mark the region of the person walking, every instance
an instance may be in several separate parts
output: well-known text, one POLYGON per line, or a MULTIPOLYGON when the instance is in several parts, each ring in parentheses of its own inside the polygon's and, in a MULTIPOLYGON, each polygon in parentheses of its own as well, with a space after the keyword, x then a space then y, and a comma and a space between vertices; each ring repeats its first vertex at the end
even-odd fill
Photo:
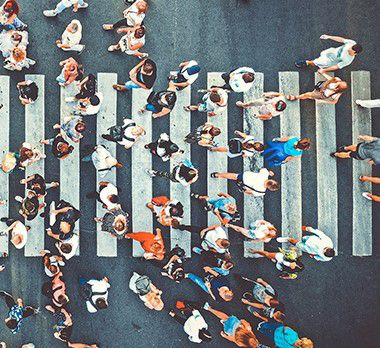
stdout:
POLYGON ((153 214, 156 218, 159 223, 164 226, 171 226, 176 229, 180 224, 183 218, 184 211, 182 203, 177 200, 173 199, 169 199, 168 197, 164 196, 158 196, 153 198, 150 202, 146 204, 147 208, 151 210, 153 214))
POLYGON ((102 218, 96 217, 94 219, 96 223, 101 223, 101 231, 109 233, 114 237, 120 240, 126 238, 127 229, 128 231, 129 214, 125 212, 121 209, 111 211, 106 213, 102 218))
POLYGON ((221 76, 225 83, 225 84, 222 88, 235 92, 240 93, 247 92, 252 86, 254 82, 255 76, 255 72, 252 68, 246 67, 242 67, 237 69, 233 70, 229 73, 223 73, 221 76))
POLYGON ((70 140, 76 143, 79 143, 81 139, 82 139, 84 135, 82 134, 86 131, 87 127, 86 124, 81 116, 77 116, 72 115, 64 117, 62 125, 58 124, 53 125, 53 129, 55 129, 62 130, 67 136, 70 140))
POLYGON ((184 140, 186 142, 190 144, 192 144, 196 143, 201 146, 206 148, 213 147, 217 146, 217 144, 214 140, 214 138, 221 134, 221 130, 210 122, 206 122, 206 123, 197 127, 195 131, 193 131, 186 136, 184 140))
POLYGON ((48 139, 44 139, 40 140, 41 145, 42 144, 51 146, 51 150, 53 154, 57 159, 62 160, 68 157, 74 150, 74 146, 70 145, 69 142, 64 139, 61 133, 58 133, 54 138, 48 139))
POLYGON ((95 198, 101 203, 102 203, 103 208, 109 210, 109 211, 113 211, 121 209, 121 207, 119 203, 119 198, 118 194, 119 190, 116 186, 109 182, 105 182, 101 181, 100 183, 99 181, 99 188, 98 192, 91 192, 86 195, 87 198, 95 198))
POLYGON ((315 229, 309 226, 302 226, 302 231, 310 234, 302 237, 301 241, 294 238, 285 237, 281 237, 277 238, 277 241, 282 242, 288 242, 297 247, 302 251, 309 254, 311 258, 313 258, 318 261, 330 261, 335 255, 332 239, 323 232, 317 229, 315 229))
POLYGON ((145 43, 145 26, 135 28, 119 29, 120 31, 127 32, 119 41, 117 44, 109 46, 108 49, 109 52, 120 51, 128 55, 132 55, 139 58, 139 59, 143 59, 148 57, 148 53, 140 52, 140 49, 144 47, 145 43))
POLYGON ((61 39, 55 41, 58 48, 62 49, 64 51, 75 51, 79 54, 83 52, 86 45, 80 44, 82 37, 82 26, 79 20, 72 20, 66 28, 62 35, 61 39))
POLYGON ((216 253, 221 254, 229 254, 228 249, 230 246, 230 244, 226 230, 219 225, 220 224, 216 224, 208 227, 204 229, 200 232, 200 236, 202 240, 201 242, 201 246, 203 250, 208 251, 210 250, 216 253))
MULTIPOLYGON (((225 89, 218 87, 214 87, 209 90, 206 90, 207 93, 202 97, 202 102, 196 105, 189 105, 184 107, 184 110, 188 112, 195 111, 203 112, 207 113, 207 116, 210 117, 216 116, 221 113, 227 109, 228 95, 225 89)), ((199 90, 202 91, 204 90, 199 90)))
POLYGON ((40 198, 46 196, 48 190, 52 188, 56 188, 59 187, 59 182, 55 181, 50 183, 46 183, 45 179, 40 175, 38 174, 33 174, 26 177, 28 178, 22 179, 20 180, 20 184, 25 186, 25 189, 35 192, 38 196, 40 198))
POLYGON ((44 16, 49 17, 55 17, 66 9, 71 7, 72 5, 73 9, 72 12, 77 12, 79 8, 80 9, 83 9, 88 7, 88 3, 84 2, 84 0, 62 0, 55 6, 57 7, 53 10, 44 10, 43 12, 44 16))
POLYGON ((9 233, 11 237, 11 243, 13 244, 16 249, 22 249, 26 245, 28 238, 28 233, 30 229, 30 227, 25 225, 24 224, 23 222, 5 217, 4 217, 0 219, 1 222, 5 222, 8 228, 1 230, 2 235, 3 233, 7 234, 9 233))
POLYGON ((69 85, 75 81, 80 81, 83 77, 83 67, 81 63, 72 57, 70 57, 60 62, 59 64, 62 68, 60 75, 56 78, 56 80, 61 87, 65 87, 69 85))
POLYGON ((152 117, 157 118, 165 116, 170 114, 176 103, 177 99, 176 88, 170 81, 167 89, 162 91, 156 92, 152 91, 150 95, 148 96, 147 100, 147 104, 141 109, 139 111, 140 114, 143 114, 148 111, 152 112, 152 117))
POLYGON ((225 226, 232 229, 232 230, 241 234, 245 237, 250 239, 255 242, 269 243, 272 239, 276 237, 277 233, 277 229, 269 222, 265 220, 256 220, 255 222, 249 225, 249 229, 244 228, 230 223, 227 223, 225 226))
POLYGON ((36 83, 30 80, 24 80, 26 81, 21 81, 17 84, 17 88, 19 92, 19 98, 20 102, 24 105, 32 104, 37 100, 38 96, 38 91, 39 91, 38 87, 36 83))
POLYGON ((74 115, 93 116, 97 114, 100 110, 101 106, 103 102, 103 94, 100 92, 96 92, 95 94, 87 98, 82 99, 78 100, 77 105, 73 107, 74 111, 73 112, 74 115))
POLYGON ((103 277, 103 278, 99 280, 94 278, 88 280, 80 276, 79 283, 81 287, 80 290, 81 297, 86 301, 86 305, 88 312, 92 313, 96 313, 97 311, 102 310, 108 308, 108 291, 111 286, 107 277, 103 277))
MULTIPOLYGON (((362 182, 369 182, 375 184, 380 184, 380 178, 376 177, 366 176, 360 176, 359 179, 362 182)), ((363 192, 362 194, 364 198, 371 200, 375 202, 380 202, 380 197, 379 195, 375 195, 368 192, 363 192)))
POLYGON ((199 73, 201 69, 196 60, 191 60, 189 61, 185 61, 180 64, 177 72, 173 74, 169 75, 168 79, 172 82, 178 91, 182 90, 191 85, 196 81, 199 76, 199 73))
POLYGON ((179 149, 178 145, 171 141, 168 134, 166 133, 161 133, 158 139, 154 142, 144 145, 144 149, 149 149, 150 151, 153 155, 157 155, 159 157, 165 162, 178 155, 184 153, 184 151, 179 149))
POLYGON ((319 68, 318 72, 323 73, 335 71, 343 68, 351 64, 355 58, 357 54, 361 53, 363 49, 361 45, 350 39, 346 39, 342 37, 323 34, 320 37, 321 40, 330 40, 344 44, 339 47, 333 47, 322 51, 319 57, 313 60, 302 60, 295 63, 297 68, 303 68, 309 66, 316 66, 319 68))
POLYGON ((148 260, 154 259, 157 260, 163 260, 165 255, 165 247, 164 242, 161 231, 158 227, 156 230, 156 236, 152 233, 146 232, 141 232, 127 233, 124 238, 135 240, 139 242, 144 251, 143 257, 148 260))

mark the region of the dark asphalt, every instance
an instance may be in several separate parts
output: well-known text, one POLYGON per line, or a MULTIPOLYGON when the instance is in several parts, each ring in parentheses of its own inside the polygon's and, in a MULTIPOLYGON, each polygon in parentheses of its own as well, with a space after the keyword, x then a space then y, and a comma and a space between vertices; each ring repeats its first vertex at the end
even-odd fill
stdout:
MULTIPOLYGON (((148 30, 146 50, 158 65, 157 91, 166 85, 166 75, 185 59, 195 59, 202 65, 202 73, 193 90, 193 100, 197 98, 195 88, 205 88, 207 71, 227 71, 234 67, 247 65, 265 74, 265 90, 276 90, 278 85, 278 71, 294 70, 294 61, 300 58, 313 58, 329 44, 319 40, 322 33, 351 37, 363 45, 364 51, 353 64, 338 75, 349 81, 351 70, 367 70, 371 71, 372 97, 380 97, 379 41, 378 17, 380 2, 371 0, 321 0, 317 1, 285 0, 250 1, 236 0, 152 0, 146 23, 148 30)), ((84 194, 95 189, 95 170, 83 165, 81 187, 81 256, 68 262, 65 270, 74 321, 73 341, 97 342, 104 348, 145 347, 187 347, 191 345, 181 327, 168 316, 167 312, 178 298, 196 299, 204 295, 189 282, 177 285, 161 277, 154 265, 131 258, 131 244, 127 240, 118 244, 118 258, 96 258, 95 224, 92 220, 95 214, 95 203, 86 199, 84 194), (79 299, 77 281, 79 276, 108 276, 111 284, 109 309, 94 315, 89 314, 79 299), (128 288, 128 281, 133 270, 147 273, 164 292, 165 311, 158 313, 150 312, 128 288)), ((312 338, 316 347, 330 348, 377 347, 380 337, 378 328, 379 286, 379 228, 374 228, 374 256, 363 258, 351 257, 352 241, 351 165, 348 161, 338 163, 339 215, 339 257, 328 263, 317 263, 305 257, 306 269, 296 282, 279 280, 274 267, 264 260, 247 260, 242 258, 242 239, 232 234, 232 252, 237 258, 236 272, 251 277, 260 276, 269 281, 279 291, 281 300, 286 304, 288 323, 302 335, 312 338)), ((107 53, 107 46, 117 41, 118 35, 103 31, 100 24, 121 19, 124 1, 89 0, 90 8, 77 14, 67 10, 57 18, 49 19, 42 16, 42 10, 55 6, 55 0, 20 0, 21 9, 20 18, 29 24, 30 34, 29 56, 39 62, 32 72, 46 75, 46 136, 52 135, 51 126, 59 120, 59 88, 54 78, 59 74, 58 62, 68 56, 54 45, 71 19, 78 18, 83 23, 85 50, 81 56, 86 72, 117 72, 122 82, 138 59, 124 55, 107 53)), ((24 258, 23 253, 12 248, 6 271, 0 274, 0 287, 25 299, 28 304, 42 307, 48 302, 39 292, 45 278, 40 259, 24 258)), ((40 348, 56 348, 65 346, 52 337, 52 318, 44 310, 38 317, 26 320, 20 333, 14 336, 0 322, 0 341, 5 340, 11 348, 19 348, 22 343, 33 342, 40 348)), ((316 225, 316 151, 310 151, 303 159, 303 216, 305 224, 316 225)), ((24 139, 24 110, 17 100, 16 83, 23 79, 24 73, 12 73, 11 149, 16 149, 24 139)), ((351 142, 350 91, 337 104, 337 142, 344 145, 351 142)), ((122 195, 125 208, 130 212, 130 153, 118 148, 120 160, 127 165, 118 172, 118 182, 124 188, 122 195)), ((312 101, 301 104, 303 135, 315 140, 315 115, 312 101)), ((279 227, 280 221, 280 193, 266 196, 265 217, 279 227)), ((234 304, 216 306, 255 324, 257 320, 240 305, 237 296, 234 304)), ((214 339, 208 346, 233 346, 219 336, 221 324, 206 314, 214 339)), ((131 94, 118 95, 118 119, 130 116, 131 94)), ((242 127, 242 115, 230 103, 229 132, 242 127)), ((46 179, 50 180, 59 177, 58 162, 50 156, 46 162, 46 179)), ((301 91, 311 90, 315 77, 310 70, 300 72, 301 91)), ((266 140, 279 135, 279 122, 275 120, 265 124, 266 140)), ((192 151, 193 162, 205 172, 204 151, 194 147, 192 151)), ((169 117, 155 121, 154 137, 169 129, 169 117)), ((379 109, 373 111, 373 135, 380 136, 379 109)), ((19 176, 11 176, 13 194, 22 194, 19 176)), ((154 194, 166 194, 170 184, 160 181, 154 188, 154 194)), ((81 146, 95 143, 94 122, 81 146)), ((192 218, 198 225, 206 222, 205 214, 193 210, 192 218)), ((206 190, 206 180, 199 180, 191 190, 197 192, 206 190)), ((379 205, 374 211, 374 227, 380 223, 379 205)), ((197 268, 197 260, 194 256, 186 267, 190 270, 197 268)), ((154 159, 153 167, 163 169, 169 166, 154 159)), ((243 166, 237 159, 230 169, 238 170, 243 166)), ((206 118, 200 115, 193 124, 197 125, 206 118)), ((240 197, 235 188, 230 185, 230 193, 240 197)), ((16 217, 16 204, 11 202, 11 210, 16 217)), ((0 305, 1 316, 5 317, 5 306, 0 305)), ((57 197, 49 193, 49 200, 57 197)), ((193 245, 199 237, 193 236, 193 245)), ((10 74, 3 69, 0 74, 10 74)), ((235 288, 238 295, 243 290, 235 288)), ((380 175, 378 167, 374 173, 380 175)), ((46 244, 52 246, 51 239, 46 244)))

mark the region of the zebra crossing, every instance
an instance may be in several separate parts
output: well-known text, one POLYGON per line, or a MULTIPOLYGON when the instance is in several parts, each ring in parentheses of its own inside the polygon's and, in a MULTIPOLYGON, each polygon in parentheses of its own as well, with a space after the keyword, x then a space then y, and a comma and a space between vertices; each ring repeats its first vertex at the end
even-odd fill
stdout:
MULTIPOLYGON (((332 239, 338 250, 338 218, 337 163, 327 155, 336 147, 336 135, 335 106, 316 102, 315 111, 317 178, 317 196, 318 228, 325 231, 332 239)), ((152 157, 144 147, 146 143, 151 142, 154 122, 149 112, 137 118, 138 111, 145 103, 150 91, 132 89, 132 115, 146 131, 146 135, 130 150, 132 155, 131 167, 132 187, 131 231, 153 231, 153 217, 144 205, 151 200, 153 192, 153 181, 145 172, 145 168, 152 168, 152 157)), ((372 256, 372 203, 362 197, 363 188, 370 190, 367 184, 359 183, 358 175, 369 174, 370 169, 366 163, 359 161, 353 161, 353 192, 352 199, 353 207, 352 256, 372 256)), ((281 167, 281 209, 282 225, 280 229, 283 236, 300 238, 302 222, 302 192, 301 177, 302 161, 293 161, 281 167)), ((101 135, 111 126, 116 124, 117 106, 117 93, 112 89, 112 85, 117 82, 117 73, 98 73, 98 89, 104 96, 104 101, 96 120, 97 134, 97 144, 105 144, 112 154, 116 154, 116 145, 102 140, 101 135)), ((370 95, 370 73, 365 71, 355 71, 351 77, 353 142, 356 141, 358 134, 371 134, 371 110, 360 108, 354 103, 355 99, 368 99, 370 95)), ((41 146, 38 141, 45 137, 45 79, 43 75, 27 75, 26 78, 36 82, 39 88, 39 97, 35 104, 25 106, 25 140, 35 146, 41 146)), ((77 148, 69 157, 60 162, 60 197, 80 209, 80 197, 85 193, 80 191, 80 162, 78 144, 73 145, 77 148)), ((170 136, 185 152, 182 158, 191 159, 190 145, 183 142, 184 136, 191 131, 191 120, 193 116, 183 110, 183 106, 191 104, 191 88, 177 92, 177 103, 170 116, 170 136)), ((9 127, 11 110, 10 91, 10 80, 8 76, 0 76, 0 118, 2 125, 0 129, 0 147, 2 156, 9 151, 9 127)), ((212 197, 221 192, 228 192, 227 180, 211 180, 209 174, 216 171, 227 171, 229 159, 226 155, 207 151, 207 194, 212 197)), ((281 136, 301 136, 301 114, 299 101, 289 103, 284 113, 279 119, 270 122, 280 122, 281 136)), ((28 257, 38 256, 40 250, 44 248, 45 233, 43 219, 39 217, 30 222, 31 227, 24 253, 28 257)), ((244 227, 256 220, 264 218, 264 198, 244 195, 244 227)), ((97 257, 117 257, 117 240, 106 233, 101 232, 97 224, 97 257)), ((190 189, 170 182, 170 196, 181 201, 185 208, 184 224, 190 224, 191 214, 190 189)), ((257 140, 264 139, 265 123, 253 117, 250 108, 243 111, 244 132, 254 135, 257 140)), ((299 94, 299 72, 279 72, 279 91, 286 94, 299 94)), ((170 233, 171 247, 178 245, 185 249, 187 255, 191 257, 191 233, 172 229, 170 233)), ((219 144, 227 144, 230 137, 228 133, 228 110, 210 120, 224 131, 218 138, 219 144)), ((264 90, 264 75, 256 72, 256 78, 252 89, 244 94, 244 100, 248 101, 260 97, 264 90)), ((65 98, 74 94, 73 87, 61 88, 60 120, 70 115, 73 104, 65 102, 65 98)), ((263 160, 259 155, 253 159, 247 158, 243 160, 244 170, 256 171, 263 166, 263 160)), ((13 200, 9 195, 9 175, 0 172, 1 199, 13 200)), ((25 176, 35 173, 45 174, 44 160, 28 167, 25 176)), ((219 72, 210 72, 207 79, 208 87, 223 84, 219 72)), ((97 176, 97 181, 109 181, 122 187, 124 183, 117 183, 116 170, 112 170, 102 179, 97 176)), ((246 241, 244 245, 244 256, 249 258, 246 248, 264 249, 263 244, 246 241)), ((9 248, 8 236, 4 235, 0 237, 0 252, 8 252, 9 248)), ((134 240, 132 250, 133 257, 142 257, 143 249, 134 240)), ((0 206, 0 216, 8 216, 8 206, 0 206)), ((208 214, 208 225, 216 223, 218 219, 212 214, 208 214)), ((96 216, 101 217, 105 210, 97 203, 96 216)), ((170 164, 172 169, 178 159, 173 159, 170 164)), ((78 222, 76 233, 80 233, 78 222)), ((45 152, 49 154, 49 149, 45 147, 45 152)))

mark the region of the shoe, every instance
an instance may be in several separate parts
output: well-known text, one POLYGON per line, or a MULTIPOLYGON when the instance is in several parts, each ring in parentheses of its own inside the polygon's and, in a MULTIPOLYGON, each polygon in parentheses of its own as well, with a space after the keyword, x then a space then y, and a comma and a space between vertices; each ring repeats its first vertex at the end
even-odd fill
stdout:
POLYGON ((346 150, 345 151, 345 146, 337 146, 336 152, 345 152, 346 150))
POLYGON ((112 45, 108 47, 108 51, 111 52, 116 51, 116 45, 112 45))
POLYGON ((43 10, 43 15, 47 17, 53 17, 57 16, 57 13, 53 10, 45 10, 44 12, 43 10))
POLYGON ((297 61, 295 64, 296 67, 299 68, 303 68, 307 67, 307 63, 306 60, 301 60, 303 61, 297 61))
POLYGON ((253 293, 247 292, 245 292, 242 296, 243 298, 251 302, 255 301, 254 300, 254 298, 252 294, 253 293))
POLYGON ((8 220, 8 218, 6 217, 2 217, 4 218, 0 218, 0 221, 3 222, 7 222, 8 220))
POLYGON ((355 103, 359 106, 363 107, 362 102, 364 101, 360 100, 356 100, 355 103))
POLYGON ((23 202, 23 198, 22 197, 17 195, 17 197, 16 195, 14 199, 18 202, 21 203, 23 202))
POLYGON ((202 253, 202 249, 198 247, 193 247, 192 250, 193 252, 200 255, 202 253))
POLYGON ((148 57, 149 56, 148 53, 141 53, 143 54, 137 57, 140 59, 144 59, 148 57))
POLYGON ((337 157, 335 156, 336 152, 331 152, 330 155, 330 157, 335 158, 337 157))
POLYGON ((149 176, 153 178, 154 177, 156 176, 157 172, 157 171, 150 169, 146 169, 145 171, 149 176))
POLYGON ((213 178, 217 178, 217 176, 215 176, 219 173, 216 172, 214 172, 210 174, 210 177, 213 178))
POLYGON ((84 45, 83 44, 81 50, 77 52, 79 56, 82 52, 83 52, 86 46, 84 45))
POLYGON ((284 243, 289 241, 289 238, 287 237, 280 237, 276 238, 276 241, 280 243, 284 243))
POLYGON ((203 306, 203 309, 208 310, 210 307, 209 303, 207 302, 205 302, 203 306))
POLYGON ((81 5, 78 4, 78 8, 87 8, 88 7, 88 3, 85 3, 85 2, 81 5))
POLYGON ((372 201, 373 200, 369 195, 371 194, 368 192, 364 192, 363 191, 362 196, 367 199, 372 201))
POLYGON ((65 102, 75 102, 76 100, 76 98, 74 97, 66 97, 65 100, 65 102))
POLYGON ((260 258, 265 257, 259 254, 254 253, 250 253, 250 257, 253 258, 260 258))

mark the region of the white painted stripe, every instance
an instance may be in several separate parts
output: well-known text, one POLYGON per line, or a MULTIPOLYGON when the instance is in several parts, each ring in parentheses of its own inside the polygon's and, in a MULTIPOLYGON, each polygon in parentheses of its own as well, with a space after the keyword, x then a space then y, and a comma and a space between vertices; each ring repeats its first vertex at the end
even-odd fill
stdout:
MULTIPOLYGON (((5 154, 9 152, 9 143, 10 103, 10 80, 9 76, 0 76, 0 120, 1 124, 0 131, 0 146, 1 160, 5 154)), ((3 206, 0 206, 0 217, 9 217, 9 175, 0 170, 0 183, 1 191, 0 200, 7 200, 7 205, 3 206)), ((3 236, 0 236, 0 253, 3 252, 9 253, 8 233, 3 236)), ((4 223, 0 222, 0 230, 7 227, 4 223)))
MULTIPOLYGON (((370 174, 372 169, 367 161, 363 161, 353 160, 353 250, 353 256, 368 256, 372 255, 372 202, 362 197, 362 192, 367 191, 371 192, 371 185, 360 183, 358 179, 359 175, 366 175, 370 174)), ((357 137, 360 135, 371 135, 371 109, 358 106, 355 102, 358 99, 366 100, 371 98, 370 83, 370 73, 366 71, 351 72, 352 109, 352 143, 358 143, 357 137)))
MULTIPOLYGON (((170 137, 172 141, 178 145, 181 149, 185 151, 181 157, 170 161, 170 169, 172 170, 180 158, 191 160, 190 144, 185 143, 184 140, 185 136, 191 131, 191 113, 187 112, 182 108, 185 106, 190 105, 191 93, 191 87, 184 88, 184 90, 177 92, 177 101, 175 107, 170 115, 170 137)), ((186 187, 183 186, 179 183, 174 183, 170 181, 170 189, 171 197, 180 201, 184 206, 185 213, 182 222, 184 224, 189 225, 191 217, 190 186, 186 187)), ((187 231, 179 231, 181 230, 171 228, 171 232, 170 236, 171 242, 171 248, 173 248, 177 245, 186 251, 186 257, 191 257, 191 233, 187 231)))
MULTIPOLYGON (((24 80, 30 80, 35 82, 39 88, 38 99, 32 104, 25 105, 25 141, 31 144, 32 147, 44 152, 44 146, 38 142, 45 137, 44 127, 45 119, 45 75, 26 75, 24 80)), ((36 218, 31 221, 24 222, 31 227, 31 228, 28 234, 28 240, 24 250, 25 256, 40 256, 39 252, 44 249, 44 238, 45 234, 44 223, 44 218, 40 218, 39 214, 36 218)), ((44 160, 41 160, 26 168, 25 177, 35 174, 39 174, 44 178, 44 160)), ((40 204, 44 202, 44 200, 40 200, 40 204)))
MULTIPOLYGON (((228 156, 224 153, 214 152, 208 151, 207 154, 208 161, 207 166, 207 184, 208 196, 213 199, 217 197, 217 194, 223 192, 228 193, 228 184, 226 179, 209 178, 212 172, 227 172, 228 168, 228 156)), ((216 140, 220 146, 227 146, 228 142, 228 111, 226 110, 221 113, 213 117, 209 117, 208 120, 221 129, 221 134, 216 139, 216 140)), ((222 73, 220 72, 211 72, 207 74, 207 84, 208 88, 215 86, 223 86, 225 83, 221 77, 222 73)), ((213 213, 208 213, 208 225, 220 223, 217 217, 213 213)))
MULTIPOLYGON (((72 204, 76 209, 80 209, 80 160, 79 143, 75 143, 66 137, 66 139, 75 149, 66 159, 61 160, 57 160, 57 166, 59 161, 60 165, 60 198, 72 204)), ((78 92, 78 88, 75 82, 64 88, 60 87, 61 92, 60 94, 61 98, 60 111, 60 118, 62 124, 64 117, 70 116, 70 115, 73 110, 74 103, 70 102, 69 103, 65 102, 65 98, 75 96, 78 92)), ((79 227, 80 222, 78 219, 74 232, 79 235, 79 227)), ((79 255, 80 244, 79 244, 76 255, 79 255)), ((65 138, 64 132, 61 133, 65 138)))
MULTIPOLYGON (((336 251, 338 251, 338 205, 337 182, 337 160, 330 157, 328 154, 336 150, 336 133, 335 106, 332 104, 326 104, 316 100, 316 138, 317 160, 317 195, 318 217, 318 229, 324 231, 333 241, 336 251)), ((322 78, 317 72, 314 77, 316 83, 322 78)))
MULTIPOLYGON (((282 220, 282 236, 294 238, 298 240, 302 239, 302 196, 301 159, 297 159, 281 166, 281 198, 282 220)), ((292 136, 301 137, 301 128, 300 101, 289 101, 285 110, 280 117, 281 131, 281 136, 292 136)), ((299 95, 299 76, 298 72, 279 72, 279 91, 286 95, 299 95)), ((286 242, 282 246, 286 248, 286 242)))
MULTIPOLYGON (((152 141, 152 119, 151 112, 147 112, 142 115, 138 115, 138 110, 142 108, 146 105, 146 101, 151 91, 140 89, 132 89, 132 115, 137 124, 142 126, 146 130, 146 135, 132 147, 132 177, 131 181, 133 182, 132 189, 132 232, 153 232, 153 215, 145 205, 152 200, 152 179, 145 173, 145 169, 152 169, 152 158, 148 150, 144 149, 144 144, 148 143, 152 141)), ((139 242, 133 240, 133 257, 142 257, 144 252, 139 242)))
MULTIPOLYGON (((249 224, 254 222, 256 220, 264 218, 264 197, 254 197, 250 195, 244 194, 244 227, 249 228, 249 224)), ((253 136, 259 141, 264 141, 264 122, 261 120, 253 117, 253 108, 249 108, 244 110, 243 114, 244 120, 244 132, 253 136)), ((261 97, 264 91, 264 77, 262 73, 255 73, 255 80, 250 90, 244 93, 244 102, 252 101, 261 97)), ((258 172, 263 166, 264 162, 262 156, 255 153, 254 157, 244 159, 243 163, 244 167, 244 171, 249 171, 258 172)), ((248 247, 258 250, 263 250, 263 242, 244 241, 244 257, 252 257, 251 253, 247 252, 248 247)))
MULTIPOLYGON (((108 134, 108 128, 117 124, 117 93, 112 86, 117 83, 117 74, 113 73, 98 73, 98 91, 102 93, 104 98, 103 99, 102 107, 97 115, 97 145, 103 144, 115 158, 116 156, 116 143, 110 142, 103 139, 101 135, 104 134, 108 134)), ((97 256, 108 257, 117 257, 117 239, 107 232, 101 232, 101 224, 97 223, 97 256)), ((103 178, 97 175, 97 184, 101 181, 107 181, 113 183, 116 187, 116 169, 107 172, 107 175, 103 178)), ((99 203, 96 204, 96 216, 101 218, 108 211, 99 203)))

